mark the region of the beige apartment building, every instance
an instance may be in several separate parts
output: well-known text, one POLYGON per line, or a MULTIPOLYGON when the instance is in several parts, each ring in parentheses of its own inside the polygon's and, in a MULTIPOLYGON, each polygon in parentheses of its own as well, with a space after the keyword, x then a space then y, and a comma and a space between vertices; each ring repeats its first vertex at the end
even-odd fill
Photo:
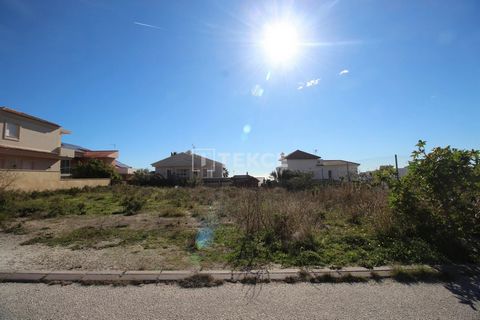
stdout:
MULTIPOLYGON (((67 166, 70 167, 71 163, 76 157, 75 150, 62 147, 62 136, 71 133, 59 125, 43 119, 5 107, 0 107, 0 172, 4 173, 0 178, 5 178, 8 171, 8 178, 12 179, 11 188, 26 190, 43 190, 102 185, 110 184, 110 179, 62 179, 60 170, 67 166)), ((117 157, 119 153, 115 150, 108 153, 110 157, 117 157)), ((100 154, 105 155, 105 152, 100 154)))
POLYGON ((68 150, 62 150, 61 145, 62 135, 71 133, 59 125, 33 116, 4 107, 0 107, 0 130, 2 137, 0 144, 0 169, 8 169, 60 172, 60 161, 62 157, 67 158, 73 158, 74 154, 68 150))

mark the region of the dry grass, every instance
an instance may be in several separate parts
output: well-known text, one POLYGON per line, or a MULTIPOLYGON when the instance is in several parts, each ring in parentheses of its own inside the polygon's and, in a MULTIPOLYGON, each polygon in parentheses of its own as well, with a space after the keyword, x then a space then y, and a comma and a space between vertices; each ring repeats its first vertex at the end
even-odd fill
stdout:
POLYGON ((240 189, 236 188, 165 188, 118 186, 86 190, 28 195, 23 193, 13 204, 14 209, 25 200, 29 204, 25 215, 13 215, 10 221, 4 225, 4 230, 16 234, 26 233, 33 240, 25 242, 82 250, 94 249, 100 251, 129 250, 137 256, 138 268, 151 268, 153 249, 162 257, 161 265, 190 266, 196 268, 216 266, 250 268, 255 265, 264 266, 272 263, 287 266, 335 266, 358 265, 369 267, 396 262, 405 263, 427 263, 428 244, 421 242, 402 242, 394 237, 379 237, 392 227, 392 216, 388 206, 387 191, 368 185, 346 184, 318 186, 311 190, 294 192, 279 188, 240 189), (141 212, 128 216, 118 213, 123 211, 120 202, 127 195, 134 195, 145 202, 141 212), (211 228, 213 236, 207 247, 198 248, 195 244, 195 234, 201 228, 211 228), (37 214, 34 210, 50 212, 50 208, 59 198, 63 199, 66 210, 47 219, 43 214, 37 214), (69 204, 75 208, 77 203, 84 203, 84 213, 69 209, 69 204), (177 236, 189 233, 189 237, 177 236), (190 239, 186 245, 184 238, 190 239))
POLYGON ((314 234, 320 231, 326 227, 325 221, 335 219, 346 221, 353 224, 360 224, 367 219, 378 232, 388 230, 391 226, 392 220, 385 190, 351 184, 343 184, 345 185, 320 187, 311 191, 291 192, 281 189, 239 190, 235 196, 227 199, 227 210, 236 225, 240 227, 245 234, 253 235, 263 232, 273 232, 282 242, 295 241, 305 241, 314 234))

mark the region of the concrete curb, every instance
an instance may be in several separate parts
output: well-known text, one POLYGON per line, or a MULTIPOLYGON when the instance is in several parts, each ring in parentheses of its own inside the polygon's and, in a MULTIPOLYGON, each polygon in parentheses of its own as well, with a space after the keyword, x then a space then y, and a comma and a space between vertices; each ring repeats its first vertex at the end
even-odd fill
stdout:
MULTIPOLYGON (((424 271, 428 269, 438 277, 445 275, 464 275, 468 276, 480 274, 480 265, 445 265, 441 266, 411 265, 409 266, 386 266, 369 269, 361 267, 349 267, 338 269, 305 269, 294 268, 288 269, 264 269, 244 271, 228 270, 213 270, 191 271, 187 270, 135 271, 117 271, 113 270, 97 271, 0 271, 0 282, 39 283, 69 283, 76 282, 84 284, 122 284, 165 283, 181 282, 195 275, 200 276, 207 276, 215 282, 232 282, 253 283, 279 281, 292 283, 301 281, 322 282, 364 281, 370 279, 392 278, 398 275, 399 270, 406 272, 424 271)), ((199 278, 191 280, 195 282, 199 278)))
MULTIPOLYGON (((255 282, 286 281, 305 279, 307 277, 318 277, 327 276, 333 278, 351 277, 366 278, 386 278, 391 277, 394 273, 395 267, 386 266, 369 269, 358 267, 351 267, 339 269, 285 269, 238 271, 230 270, 206 270, 197 272, 185 270, 166 271, 26 271, 4 272, 0 271, 0 282, 27 282, 31 283, 78 282, 87 284, 136 283, 160 283, 177 282, 188 278, 196 274, 210 276, 213 280, 233 282, 253 280, 255 282)), ((418 268, 418 266, 401 266, 405 270, 418 268)))

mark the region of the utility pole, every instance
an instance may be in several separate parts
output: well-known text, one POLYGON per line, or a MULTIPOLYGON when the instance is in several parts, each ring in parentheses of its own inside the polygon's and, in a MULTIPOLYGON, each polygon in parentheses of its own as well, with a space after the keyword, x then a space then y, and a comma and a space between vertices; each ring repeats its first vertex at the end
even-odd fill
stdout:
MULTIPOLYGON (((192 160, 192 176, 194 175, 195 169, 195 146, 196 145, 192 144, 192 150, 191 154, 192 160)), ((201 173, 200 174, 201 176, 201 173)))
POLYGON ((347 174, 348 180, 350 183, 350 176, 349 167, 349 163, 347 160, 347 174))
POLYGON ((397 182, 399 179, 399 174, 398 163, 397 154, 395 154, 395 162, 396 172, 397 182))

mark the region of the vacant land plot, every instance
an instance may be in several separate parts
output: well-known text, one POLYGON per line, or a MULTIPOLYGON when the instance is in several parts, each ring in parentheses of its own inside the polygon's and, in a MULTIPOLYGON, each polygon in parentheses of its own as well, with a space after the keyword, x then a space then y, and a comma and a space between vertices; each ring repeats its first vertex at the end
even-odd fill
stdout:
POLYGON ((119 186, 39 193, 12 193, 5 196, 1 219, 0 246, 0 269, 7 269, 186 269, 276 266, 339 266, 359 265, 369 267, 397 263, 440 263, 448 260, 422 239, 400 239, 386 231, 391 229, 392 217, 387 204, 387 195, 384 189, 351 184, 326 186, 307 191, 291 192, 279 188, 250 190, 234 188, 167 188, 119 186))

